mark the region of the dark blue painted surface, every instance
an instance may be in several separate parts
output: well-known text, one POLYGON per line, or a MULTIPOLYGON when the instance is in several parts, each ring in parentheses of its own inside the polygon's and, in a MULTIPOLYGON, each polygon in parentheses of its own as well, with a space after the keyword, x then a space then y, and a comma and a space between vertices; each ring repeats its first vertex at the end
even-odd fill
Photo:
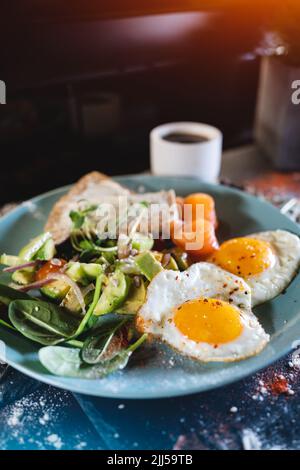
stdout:
POLYGON ((182 449, 238 449, 250 447, 266 449, 300 449, 300 369, 292 365, 290 355, 264 371, 237 383, 220 389, 190 396, 159 400, 117 400, 76 395, 45 385, 26 377, 10 368, 1 367, 2 376, 0 382, 0 449, 7 449, 182 449), (277 382, 281 375, 287 380, 289 391, 284 393, 275 393, 271 391, 271 385, 277 382))

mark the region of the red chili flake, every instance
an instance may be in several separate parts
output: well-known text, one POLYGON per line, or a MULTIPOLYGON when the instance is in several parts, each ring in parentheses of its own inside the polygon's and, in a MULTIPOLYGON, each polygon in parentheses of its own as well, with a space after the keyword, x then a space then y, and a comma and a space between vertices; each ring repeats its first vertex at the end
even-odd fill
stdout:
POLYGON ((176 282, 177 281, 179 277, 177 275, 175 278, 176 282))
POLYGON ((279 376, 275 376, 274 380, 268 386, 270 390, 273 394, 277 394, 277 395, 285 393, 288 393, 289 388, 287 379, 283 376, 281 375, 279 376))
POLYGON ((223 288, 226 288, 228 284, 226 282, 223 286, 223 288))

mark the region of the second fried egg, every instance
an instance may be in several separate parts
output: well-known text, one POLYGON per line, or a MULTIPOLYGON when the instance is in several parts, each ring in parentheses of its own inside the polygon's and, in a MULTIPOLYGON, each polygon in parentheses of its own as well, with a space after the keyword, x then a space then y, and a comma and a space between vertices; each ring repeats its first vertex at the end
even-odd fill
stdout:
POLYGON ((138 329, 160 338, 182 354, 205 362, 214 361, 236 361, 256 354, 262 350, 269 340, 269 336, 263 329, 251 310, 251 292, 247 283, 240 278, 212 264, 203 262, 192 265, 188 270, 181 273, 173 271, 163 271, 156 275, 148 288, 146 301, 138 313, 137 322, 138 329))
POLYGON ((213 263, 230 272, 246 280, 247 284, 251 286, 252 302, 253 306, 260 304, 271 299, 281 293, 289 284, 298 270, 300 263, 300 241, 299 237, 289 232, 282 230, 276 230, 257 233, 246 237, 235 238, 227 241, 221 245, 219 250, 215 252, 211 259, 213 263))

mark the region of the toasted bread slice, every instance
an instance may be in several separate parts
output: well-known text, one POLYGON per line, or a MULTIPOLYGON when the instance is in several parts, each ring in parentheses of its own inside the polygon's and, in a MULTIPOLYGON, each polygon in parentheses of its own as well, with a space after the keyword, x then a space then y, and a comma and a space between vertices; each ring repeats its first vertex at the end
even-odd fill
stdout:
MULTIPOLYGON (((150 204, 165 205, 172 207, 174 211, 170 212, 170 218, 177 218, 176 209, 176 198, 173 190, 139 194, 135 193, 117 183, 107 176, 101 173, 94 171, 84 176, 72 187, 68 193, 58 200, 52 209, 45 226, 45 231, 51 232, 55 244, 59 244, 65 241, 70 235, 72 224, 69 214, 71 210, 78 208, 78 203, 83 200, 93 203, 110 203, 116 207, 118 206, 120 196, 126 196, 128 204, 145 201, 150 204)), ((160 216, 155 219, 154 224, 149 212, 148 216, 149 225, 156 233, 165 228, 164 225, 169 226, 169 221, 168 216, 163 222, 160 216)))
POLYGON ((69 237, 71 228, 71 220, 69 216, 70 211, 75 208, 79 200, 84 199, 94 203, 98 203, 111 197, 129 194, 129 190, 123 187, 104 174, 95 171, 85 175, 72 187, 68 193, 59 199, 52 209, 50 213, 44 230, 51 232, 53 239, 56 244, 60 244, 69 237))

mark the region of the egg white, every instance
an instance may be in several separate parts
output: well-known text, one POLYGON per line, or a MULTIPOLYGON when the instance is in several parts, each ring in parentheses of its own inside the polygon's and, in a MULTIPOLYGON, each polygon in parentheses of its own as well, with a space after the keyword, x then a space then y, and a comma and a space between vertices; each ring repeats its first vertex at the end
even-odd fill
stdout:
POLYGON ((247 237, 269 242, 274 255, 272 265, 260 274, 245 278, 247 284, 251 287, 252 301, 252 307, 265 302, 275 297, 284 291, 288 286, 298 271, 300 264, 300 241, 299 237, 289 232, 282 230, 276 230, 274 231, 268 231, 252 234, 247 237))
POLYGON ((148 287, 146 301, 138 313, 137 324, 139 329, 161 339, 182 354, 203 362, 216 361, 236 361, 256 354, 262 350, 269 340, 269 336, 263 329, 251 310, 251 291, 246 282, 240 278, 210 263, 202 262, 193 264, 187 271, 179 272, 165 270, 156 275, 148 287), (230 342, 221 344, 216 347, 208 343, 192 341, 178 329, 174 322, 174 309, 189 300, 196 299, 200 297, 207 297, 221 300, 228 302, 239 310, 243 330, 239 337, 230 342))

